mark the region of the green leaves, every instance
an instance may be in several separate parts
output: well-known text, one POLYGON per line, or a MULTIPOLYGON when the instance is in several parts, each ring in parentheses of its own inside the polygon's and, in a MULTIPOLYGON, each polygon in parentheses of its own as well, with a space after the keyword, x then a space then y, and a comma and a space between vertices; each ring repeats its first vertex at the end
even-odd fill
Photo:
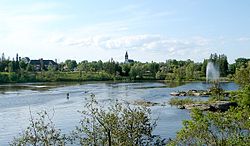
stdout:
POLYGON ((35 119, 34 120, 31 114, 30 124, 26 129, 18 138, 14 138, 14 140, 9 144, 12 146, 30 145, 39 146, 39 145, 50 146, 65 145, 67 140, 66 136, 63 134, 61 134, 60 129, 56 129, 50 117, 46 111, 42 111, 42 112, 36 114, 39 116, 35 119))
POLYGON ((235 82, 242 86, 243 87, 247 85, 249 85, 250 81, 250 61, 247 65, 247 67, 241 66, 241 68, 237 69, 235 75, 235 82))
POLYGON ((248 108, 239 107, 237 108, 233 108, 228 111, 223 113, 215 112, 202 112, 196 109, 192 111, 191 116, 193 120, 183 121, 184 128, 178 132, 177 136, 175 140, 168 144, 185 145, 245 145, 249 144, 250 140, 250 119, 249 121, 250 109, 248 108))
POLYGON ((150 119, 150 110, 144 107, 131 107, 127 105, 120 103, 117 101, 112 105, 106 108, 101 107, 95 99, 96 98, 92 97, 85 106, 87 110, 82 111, 83 117, 80 122, 80 126, 78 126, 74 132, 74 139, 79 139, 75 141, 80 141, 80 145, 143 145, 153 143, 157 138, 161 138, 152 135, 153 128, 155 127, 155 123, 150 119))

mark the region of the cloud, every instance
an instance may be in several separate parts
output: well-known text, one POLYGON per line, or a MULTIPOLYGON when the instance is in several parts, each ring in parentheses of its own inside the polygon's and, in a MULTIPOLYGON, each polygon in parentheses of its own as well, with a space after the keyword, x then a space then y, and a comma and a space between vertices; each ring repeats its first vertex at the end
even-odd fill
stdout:
POLYGON ((166 58, 176 58, 176 56, 185 58, 189 57, 190 58, 197 58, 198 55, 203 57, 208 55, 211 50, 209 46, 211 40, 203 37, 198 37, 184 38, 186 39, 180 38, 170 38, 157 34, 142 34, 140 35, 114 36, 100 35, 90 37, 76 38, 72 38, 64 37, 63 41, 58 43, 65 46, 81 48, 85 49, 90 48, 96 49, 100 49, 104 51, 123 51, 129 50, 127 51, 142 52, 149 54, 161 55, 165 54, 166 58))
POLYGON ((242 42, 246 42, 250 41, 250 37, 241 37, 237 39, 237 41, 242 42))

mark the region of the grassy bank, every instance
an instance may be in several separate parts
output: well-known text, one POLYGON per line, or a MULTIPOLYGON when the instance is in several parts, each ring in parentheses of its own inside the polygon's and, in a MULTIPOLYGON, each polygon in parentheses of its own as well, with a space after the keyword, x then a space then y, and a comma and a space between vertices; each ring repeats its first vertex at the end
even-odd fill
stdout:
POLYGON ((55 71, 53 72, 48 71, 44 72, 0 72, 0 83, 16 83, 35 82, 61 82, 61 81, 65 82, 69 82, 74 81, 72 82, 85 81, 125 81, 144 80, 157 80, 156 78, 150 77, 136 78, 132 78, 129 76, 122 76, 110 74, 106 72, 102 71, 98 72, 65 72, 55 71))

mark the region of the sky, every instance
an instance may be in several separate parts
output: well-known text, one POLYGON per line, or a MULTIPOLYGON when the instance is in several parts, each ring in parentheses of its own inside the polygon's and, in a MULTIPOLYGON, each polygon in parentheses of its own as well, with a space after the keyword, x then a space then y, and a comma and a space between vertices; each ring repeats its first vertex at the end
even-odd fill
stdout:
POLYGON ((21 0, 0 0, 0 53, 4 52, 6 56, 15 57, 16 53, 23 57, 29 57, 32 59, 39 59, 39 58, 63 61, 67 59, 73 59, 78 61, 87 60, 91 61, 96 60, 108 61, 111 57, 116 61, 122 62, 126 51, 128 51, 129 58, 137 61, 146 62, 163 62, 169 59, 185 60, 189 59, 200 62, 209 57, 211 53, 223 54, 227 55, 229 62, 233 62, 237 58, 241 57, 250 58, 250 0, 141 0, 66 0, 21 0))

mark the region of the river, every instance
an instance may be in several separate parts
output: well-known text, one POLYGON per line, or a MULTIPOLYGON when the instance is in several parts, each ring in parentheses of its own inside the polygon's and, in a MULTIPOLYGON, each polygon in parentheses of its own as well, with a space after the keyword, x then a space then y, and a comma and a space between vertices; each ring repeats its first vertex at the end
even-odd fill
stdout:
MULTIPOLYGON (((176 91, 185 91, 193 89, 203 90, 207 89, 210 85, 202 82, 193 82, 174 87, 166 83, 160 82, 146 82, 126 83, 104 82, 86 82, 84 83, 33 83, 11 84, 4 84, 0 85, 0 145, 2 146, 6 145, 16 136, 20 133, 28 126, 30 117, 30 110, 33 115, 42 110, 46 110, 50 115, 54 115, 52 119, 56 126, 56 127, 61 129, 63 133, 67 134, 73 130, 79 123, 81 116, 77 111, 83 109, 85 102, 84 98, 89 98, 91 93, 96 94, 96 99, 102 103, 110 103, 110 101, 116 100, 132 102, 136 100, 143 100, 162 103, 162 102, 166 102, 171 98, 170 93, 176 91), (70 93, 70 99, 66 100, 66 93, 70 93)), ((157 121, 157 126, 153 132, 165 138, 174 138, 177 132, 182 126, 182 120, 189 119, 189 112, 186 110, 181 110, 166 104, 166 106, 157 106, 151 107, 153 118, 159 118, 157 121)), ((235 90, 239 87, 234 83, 221 83, 221 87, 226 90, 235 90)))

